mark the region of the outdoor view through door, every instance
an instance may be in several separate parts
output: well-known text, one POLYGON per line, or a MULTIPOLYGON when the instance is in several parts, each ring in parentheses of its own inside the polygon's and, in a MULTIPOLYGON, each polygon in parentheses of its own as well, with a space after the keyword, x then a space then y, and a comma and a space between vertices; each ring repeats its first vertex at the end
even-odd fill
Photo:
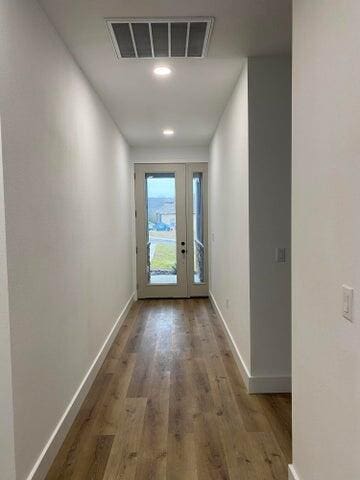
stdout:
POLYGON ((175 174, 167 173, 146 173, 146 180, 147 206, 147 236, 148 280, 150 284, 177 284, 177 279, 176 230, 176 201, 175 174))
POLYGON ((136 223, 137 247, 137 272, 138 294, 140 298, 155 297, 173 297, 204 296, 208 295, 207 273, 207 164, 136 164, 135 169, 135 191, 137 218, 136 223))

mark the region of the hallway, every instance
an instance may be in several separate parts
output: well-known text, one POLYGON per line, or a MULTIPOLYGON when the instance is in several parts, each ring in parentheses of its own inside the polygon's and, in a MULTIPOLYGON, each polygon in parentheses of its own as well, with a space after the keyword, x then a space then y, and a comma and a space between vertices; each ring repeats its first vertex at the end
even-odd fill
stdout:
POLYGON ((223 331, 208 299, 186 300, 148 300, 135 303, 123 325, 48 475, 46 480, 65 479, 107 480, 128 479, 210 480, 215 479, 243 480, 268 479, 285 480, 287 476, 287 464, 291 462, 291 395, 251 395, 247 394, 223 331))
POLYGON ((222 0, 0 0, 0 480, 360 480, 360 299, 360 144, 359 140, 360 110, 360 0, 222 0))

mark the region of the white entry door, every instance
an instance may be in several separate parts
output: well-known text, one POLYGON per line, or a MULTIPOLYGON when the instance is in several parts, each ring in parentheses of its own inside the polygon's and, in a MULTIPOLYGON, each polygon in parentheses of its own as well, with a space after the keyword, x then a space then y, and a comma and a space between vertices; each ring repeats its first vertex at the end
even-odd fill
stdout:
POLYGON ((136 229, 137 243, 137 281, 139 298, 154 298, 204 296, 208 295, 207 250, 207 164, 136 164, 135 169, 136 229))

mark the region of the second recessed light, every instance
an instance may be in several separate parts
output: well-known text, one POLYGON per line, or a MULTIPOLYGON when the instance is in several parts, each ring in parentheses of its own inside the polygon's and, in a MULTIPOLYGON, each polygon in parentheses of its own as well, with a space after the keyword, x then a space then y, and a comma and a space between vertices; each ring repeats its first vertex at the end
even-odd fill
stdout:
POLYGON ((165 129, 163 130, 163 134, 166 136, 170 136, 174 135, 175 131, 174 133, 174 130, 169 128, 170 129, 165 129))
POLYGON ((167 76, 171 74, 172 72, 172 70, 168 67, 164 66, 154 67, 154 74, 158 76, 167 76))

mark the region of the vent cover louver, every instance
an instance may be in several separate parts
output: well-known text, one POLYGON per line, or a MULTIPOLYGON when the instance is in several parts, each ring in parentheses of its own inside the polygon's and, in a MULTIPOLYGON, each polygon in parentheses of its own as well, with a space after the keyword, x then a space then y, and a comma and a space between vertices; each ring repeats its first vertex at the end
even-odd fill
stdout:
POLYGON ((106 20, 116 54, 118 58, 162 58, 166 57, 181 58, 202 58, 206 56, 211 32, 214 20, 210 17, 204 18, 158 19, 108 19, 106 20))

